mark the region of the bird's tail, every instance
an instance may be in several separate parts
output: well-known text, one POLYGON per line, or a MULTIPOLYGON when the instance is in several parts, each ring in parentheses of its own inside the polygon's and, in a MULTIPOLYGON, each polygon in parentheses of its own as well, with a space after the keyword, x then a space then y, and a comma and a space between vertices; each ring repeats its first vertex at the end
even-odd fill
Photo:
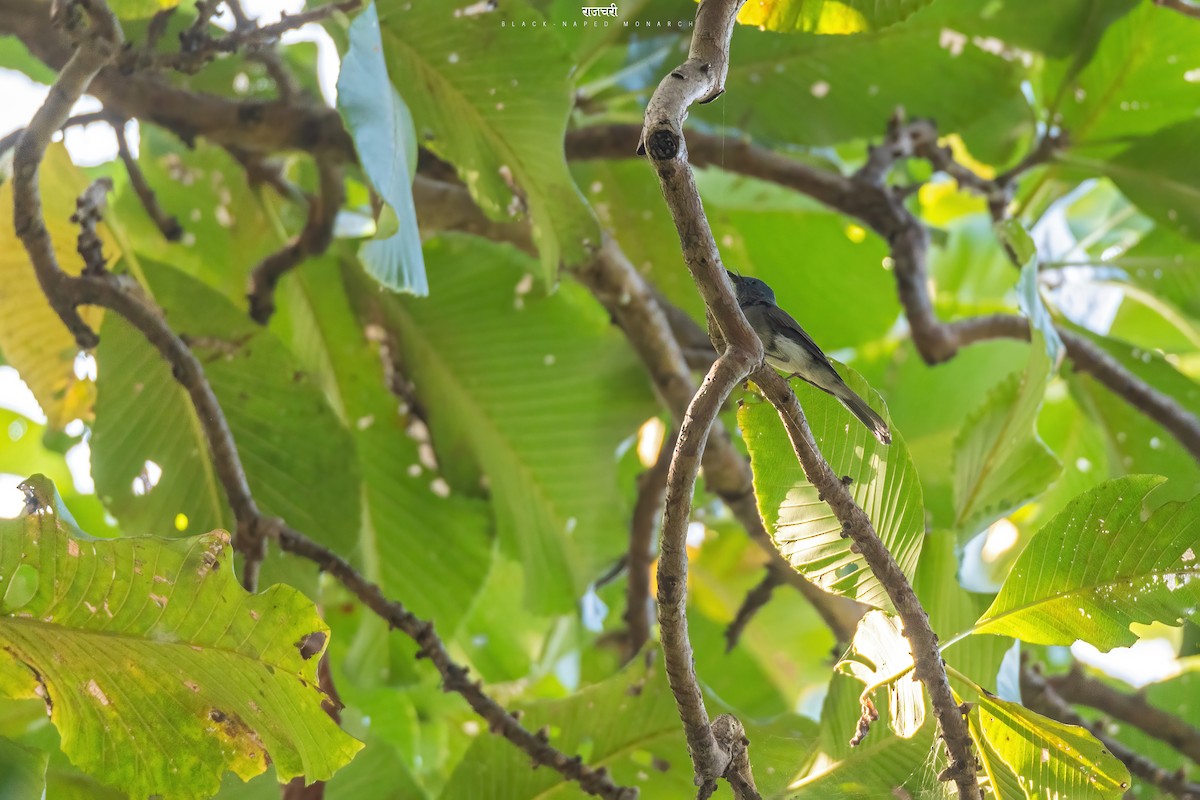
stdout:
POLYGON ((847 387, 843 385, 836 395, 839 400, 855 417, 861 421, 882 444, 889 445, 891 441, 891 435, 887 423, 860 397, 847 387))

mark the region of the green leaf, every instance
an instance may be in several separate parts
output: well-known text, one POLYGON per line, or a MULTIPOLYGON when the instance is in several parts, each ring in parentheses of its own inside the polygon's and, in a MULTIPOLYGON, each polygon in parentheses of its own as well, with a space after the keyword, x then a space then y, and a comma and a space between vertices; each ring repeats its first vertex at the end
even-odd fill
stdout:
POLYGON ((567 610, 616 553, 624 549, 626 518, 615 472, 617 444, 653 413, 642 371, 596 302, 576 285, 564 285, 550 298, 527 293, 529 260, 514 250, 464 236, 448 236, 427 242, 425 254, 433 291, 428 299, 385 297, 380 300, 398 335, 405 377, 412 381, 426 410, 438 453, 453 491, 479 492, 481 467, 494 498, 501 544, 520 559, 527 573, 527 599, 538 611, 567 610))
POLYGON ((844 2, 831 2, 827 0, 765 0, 744 5, 738 15, 738 23, 778 32, 807 32, 823 34, 848 34, 880 29, 904 20, 918 9, 930 4, 933 0, 848 0, 844 2))
POLYGON ((1105 483, 1077 498, 1039 532, 1018 558, 1006 582, 990 608, 976 623, 975 632, 1007 634, 1032 643, 1068 645, 1081 638, 1102 650, 1131 645, 1138 639, 1129 629, 1129 624, 1159 621, 1172 625, 1194 615, 1200 600, 1200 544, 1196 537, 1196 526, 1200 524, 1200 497, 1184 503, 1170 502, 1148 512, 1146 498, 1164 479, 1154 476, 1130 476, 1105 483))
POLYGON ((852 675, 866 685, 860 699, 865 704, 880 686, 887 688, 888 725, 901 738, 912 738, 924 724, 926 705, 922 687, 913 674, 913 657, 899 618, 877 610, 871 610, 860 620, 849 653, 837 664, 837 669, 852 675))
MULTIPOLYGON (((340 453, 342 464, 356 464, 362 475, 363 516, 354 555, 367 577, 381 585, 387 595, 401 598, 416 615, 435 620, 442 635, 452 635, 487 575, 492 555, 491 520, 486 503, 458 492, 444 497, 433 491, 440 478, 436 467, 421 457, 422 444, 409 434, 409 426, 420 422, 411 414, 398 413, 399 402, 384 384, 384 369, 378 345, 369 342, 351 307, 338 262, 330 258, 311 262, 281 289, 280 325, 291 330, 292 351, 323 388, 332 406, 353 437, 353 447, 340 453)), ((371 625, 362 627, 360 647, 387 647, 387 634, 371 625)), ((357 659, 351 666, 364 678, 367 666, 357 659)))
POLYGON ((1169 228, 1156 227, 1116 260, 1130 282, 1175 305, 1194 319, 1200 319, 1200 245, 1173 232, 1169 228))
POLYGON ((337 105, 355 142, 361 164, 376 191, 393 210, 399 221, 398 230, 386 237, 378 237, 361 245, 359 256, 371 276, 388 288, 424 296, 428 290, 411 186, 416 157, 416 137, 410 112, 389 80, 375 5, 371 2, 349 27, 349 51, 342 59, 338 82, 337 105))
POLYGON ((48 759, 47 753, 33 751, 0 737, 0 796, 8 798, 44 798, 46 770, 48 759))
POLYGON ((1129 772, 1087 729, 1063 724, 1034 713, 1021 706, 981 692, 978 698, 978 720, 971 728, 997 800, 1015 800, 1019 798, 1064 797, 1081 800, 1118 800, 1130 786, 1129 772))
MULTIPOLYGON (((807 480, 773 407, 766 403, 746 401, 738 411, 738 422, 750 453, 756 497, 761 516, 776 545, 795 568, 824 589, 886 610, 892 608, 886 592, 861 555, 853 553, 836 517, 807 480)), ((799 382, 792 384, 818 445, 836 475, 851 477, 850 493, 874 524, 876 532, 905 575, 912 577, 925 529, 921 487, 902 436, 894 428, 892 445, 882 446, 835 398, 807 384, 799 382)), ((839 370, 849 387, 885 416, 881 399, 856 372, 844 367, 839 370)))
MULTIPOLYGON (((1172 434, 1089 375, 1076 372, 1070 376, 1073 391, 1080 402, 1099 423, 1107 443, 1112 477, 1133 473, 1162 474, 1170 480, 1155 495, 1157 502, 1168 499, 1188 500, 1200 492, 1200 465, 1172 434)), ((1167 362, 1161 354, 1110 338, 1096 335, 1076 326, 1069 326, 1074 332, 1087 338, 1134 376, 1167 395, 1193 414, 1200 414, 1200 385, 1167 362)))
POLYGON ((1032 134, 1032 114, 1019 88, 1027 72, 1019 59, 1008 60, 988 52, 964 34, 954 39, 954 23, 933 4, 901 23, 876 32, 844 36, 797 34, 786 36, 739 26, 734 33, 726 93, 719 102, 696 109, 692 114, 714 126, 734 125, 759 140, 814 146, 832 145, 855 139, 880 139, 895 108, 901 104, 911 117, 935 117, 942 135, 959 131, 972 154, 989 162, 1009 161, 1032 134))
MULTIPOLYGON (((58 430, 73 419, 90 417, 95 394, 94 383, 76 377, 74 366, 79 347, 43 294, 26 251, 13 229, 13 183, 9 181, 0 186, 0 240, 0 349, 6 362, 17 370, 34 395, 46 416, 50 430, 58 430)), ((83 264, 76 251, 77 229, 70 221, 78 197, 88 184, 86 177, 72 164, 63 144, 51 144, 39 170, 39 182, 47 230, 62 269, 69 274, 78 274, 83 264)), ((97 306, 80 307, 81 317, 96 329, 103 318, 103 311, 97 306)), ((119 254, 104 224, 97 228, 103 243, 103 253, 112 260, 119 254)))
POLYGON ((961 351, 954 359, 939 365, 928 366, 916 351, 910 339, 855 361, 865 372, 870 372, 872 385, 889 398, 888 407, 895 428, 903 432, 910 456, 920 478, 926 512, 930 517, 926 528, 954 529, 953 472, 947 467, 952 463, 955 439, 971 411, 986 400, 987 394, 1007 373, 1028 363, 1029 347, 1026 343, 1009 340, 996 340, 979 343, 961 351), (939 398, 937 403, 928 402, 929 397, 939 398))
MULTIPOLYGON (((990 604, 991 596, 968 591, 959 584, 955 537, 952 531, 936 530, 926 534, 912 587, 929 616, 930 625, 944 643, 952 634, 969 629, 990 604)), ((996 636, 969 636, 945 648, 942 656, 954 670, 979 685, 993 691, 997 690, 997 675, 1005 654, 1013 644, 1012 638, 996 636)))
POLYGON ((821 713, 821 739, 810 751, 808 762, 786 796, 789 800, 875 800, 897 794, 899 788, 915 797, 921 796, 924 788, 936 785, 937 765, 933 723, 927 723, 913 738, 905 739, 892 733, 887 705, 878 707, 880 719, 874 722, 865 739, 853 748, 848 742, 855 733, 861 711, 859 700, 861 683, 842 672, 834 672, 821 713))
POLYGON ((1200 166, 1193 157, 1196 140, 1200 140, 1200 120, 1192 120, 1167 127, 1136 140, 1127 148, 1100 167, 1140 209, 1161 225, 1196 239, 1200 239, 1200 166))
POLYGON ((273 765, 281 781, 300 775, 315 780, 328 779, 362 746, 341 731, 322 709, 315 670, 329 634, 311 602, 293 588, 277 585, 256 596, 245 593, 234 579, 228 533, 218 531, 178 541, 145 537, 104 540, 71 537, 50 508, 0 524, 0 573, 8 587, 0 601, 0 690, 9 696, 42 698, 61 737, 63 751, 83 770, 132 794, 195 798, 212 796, 227 769, 246 779, 273 765))
POLYGON ((576 265, 588 257, 588 245, 599 245, 599 228, 567 171, 562 143, 573 100, 570 63, 552 31, 540 29, 545 20, 522 2, 512 2, 492 14, 456 15, 452 4, 387 0, 378 4, 384 55, 390 76, 412 111, 421 143, 454 165, 480 207, 494 219, 514 219, 528 209, 545 279, 553 284, 559 264, 576 265))
MULTIPOLYGON (((359 477, 356 464, 342 457, 354 447, 349 436, 309 378, 294 368, 292 359, 275 336, 254 323, 213 289, 165 265, 142 261, 150 287, 177 334, 183 336, 203 366, 233 433, 252 492, 263 510, 344 553, 353 550, 359 525, 359 477)), ((157 351, 123 319, 111 314, 106 320, 97 357, 99 364, 97 415, 92 442, 92 466, 97 492, 128 534, 174 529, 189 532, 232 526, 222 487, 209 460, 207 440, 187 395, 157 351)))
POLYGON ((1048 94, 1062 98, 1057 109, 1061 115, 1060 124, 1071 136, 1073 149, 1093 144, 1102 149, 1123 137, 1147 135, 1173 123, 1192 118, 1194 108, 1200 105, 1200 84, 1185 77, 1200 67, 1200 52, 1195 47, 1195 26, 1164 9, 1143 1, 1106 28, 1093 57, 1081 71, 1075 58, 1049 65, 1045 75, 1048 94))
POLYGON ((1023 230, 1016 235, 1010 230, 1006 235, 1015 253, 1027 256, 1018 285, 1020 305, 1031 324, 1031 345, 1029 361, 1023 373, 1014 373, 991 392, 983 405, 975 410, 965 423, 956 440, 954 457, 955 525, 961 536, 968 538, 997 517, 1012 510, 1042 491, 1061 472, 1061 466, 1037 434, 1036 422, 1046 388, 1062 357, 1063 348, 1049 315, 1038 294, 1038 265, 1032 246, 1023 230))

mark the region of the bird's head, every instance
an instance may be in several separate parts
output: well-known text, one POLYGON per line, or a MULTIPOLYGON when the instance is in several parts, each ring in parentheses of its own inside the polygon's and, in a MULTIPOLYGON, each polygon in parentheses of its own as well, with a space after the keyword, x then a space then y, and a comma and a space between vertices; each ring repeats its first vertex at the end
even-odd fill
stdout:
POLYGON ((744 277, 727 270, 730 279, 733 285, 738 304, 743 307, 758 304, 775 304, 775 292, 763 281, 753 277, 744 277))

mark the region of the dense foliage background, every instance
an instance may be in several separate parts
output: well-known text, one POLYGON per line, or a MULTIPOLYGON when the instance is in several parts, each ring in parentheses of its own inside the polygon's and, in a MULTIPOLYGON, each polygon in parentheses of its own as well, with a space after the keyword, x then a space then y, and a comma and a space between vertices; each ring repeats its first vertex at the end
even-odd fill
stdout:
MULTIPOLYGON (((92 86, 112 121, 138 139, 136 157, 82 169, 52 143, 39 175, 46 224, 64 270, 78 275, 76 199, 96 176, 114 184, 99 232, 110 269, 137 283, 197 357, 224 411, 257 504, 340 555, 438 631, 452 655, 527 727, 648 798, 688 797, 695 791, 682 729, 653 641, 634 654, 629 623, 654 608, 628 585, 651 569, 629 539, 660 504, 673 415, 614 315, 594 270, 599 244, 609 237, 667 307, 691 316, 670 326, 698 376, 714 356, 696 326, 706 320, 653 170, 633 156, 644 107, 657 82, 686 55, 695 6, 676 0, 623 0, 615 17, 584 17, 576 0, 382 0, 320 16, 342 57, 336 104, 346 131, 321 114, 313 46, 249 37, 222 50, 202 43, 233 35, 201 23, 191 2, 165 15, 147 0, 109 0, 132 46, 92 86), (258 265, 290 246, 298 257, 277 285, 268 325, 250 318, 246 287, 258 265), (182 231, 151 218, 140 180, 182 231), (333 242, 305 240, 324 207, 333 242)), ((701 194, 727 267, 765 279, 857 390, 890 418, 895 441, 884 449, 825 394, 794 386, 822 449, 911 581, 941 639, 955 692, 974 705, 970 721, 989 797, 1186 797, 1200 779, 1200 658, 1194 620, 1200 600, 1200 434, 1180 435, 1064 357, 1059 330, 1078 334, 1195 426, 1200 400, 1200 23, 1185 0, 1165 8, 1145 0, 751 0, 734 35, 725 95, 691 111, 701 194), (987 200, 920 158, 901 159, 889 178, 930 232, 927 284, 935 312, 948 321, 1008 310, 1030 318, 1033 340, 985 339, 932 366, 916 350, 898 296, 890 243, 857 220, 741 167, 746 150, 770 150, 816 169, 852 175, 900 106, 910 119, 932 119, 955 160, 986 180, 1002 176, 1052 135, 1066 142, 1024 169, 996 227, 987 200), (1091 732, 1048 719, 1037 662, 1069 701, 1075 639, 1104 650, 1157 638, 1177 654, 1143 696, 1185 731, 1170 744, 1118 718, 1091 732), (1158 781, 1127 771, 1111 741, 1163 771, 1158 781)), ((25 517, 0 523, 0 702, 0 796, 274 798, 293 776, 327 780, 326 798, 567 798, 581 788, 494 735, 407 640, 315 564, 271 546, 256 595, 239 588, 227 532, 238 528, 201 417, 150 341, 112 310, 84 309, 101 342, 83 354, 44 296, 16 231, 12 180, 0 186, 0 353, 38 399, 43 419, 0 408, 0 472, 32 480, 25 517), (322 710, 319 686, 341 698, 338 725, 322 710), (87 447, 91 480, 66 468, 87 447)), ((726 631, 769 559, 702 479, 688 535, 690 636, 710 711, 732 711, 746 724, 757 785, 764 797, 937 797, 945 759, 887 598, 804 477, 774 412, 749 386, 721 417, 751 464, 762 523, 794 567, 826 591, 873 606, 851 647, 802 594, 783 581, 726 650, 726 631), (870 685, 881 719, 851 748, 870 685)), ((41 0, 0 0, 0 64, 50 83, 74 46, 41 0)), ((1078 706, 1088 720, 1114 712, 1078 706)))

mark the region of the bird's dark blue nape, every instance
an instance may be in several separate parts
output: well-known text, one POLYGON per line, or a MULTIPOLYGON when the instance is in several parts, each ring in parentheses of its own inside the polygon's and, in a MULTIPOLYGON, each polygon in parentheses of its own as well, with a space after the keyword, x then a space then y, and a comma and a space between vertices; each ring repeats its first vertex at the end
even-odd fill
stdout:
POLYGON ((752 305, 758 303, 775 304, 775 293, 765 282, 757 278, 740 276, 729 270, 725 270, 733 284, 737 300, 740 306, 752 305))

